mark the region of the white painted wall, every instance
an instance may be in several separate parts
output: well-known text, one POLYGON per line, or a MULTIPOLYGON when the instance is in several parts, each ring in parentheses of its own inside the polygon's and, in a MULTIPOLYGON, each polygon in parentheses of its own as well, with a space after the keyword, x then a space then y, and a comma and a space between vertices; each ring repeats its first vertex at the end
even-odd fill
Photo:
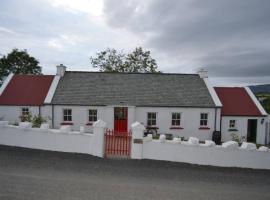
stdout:
POLYGON ((222 141, 228 141, 232 139, 231 137, 231 133, 232 132, 228 131, 229 127, 229 120, 236 120, 236 129, 238 130, 237 132, 240 136, 244 136, 247 137, 247 131, 248 119, 257 119, 257 138, 256 143, 261 144, 265 144, 266 125, 267 118, 265 117, 243 117, 227 116, 223 116, 222 119, 222 129, 221 127, 222 135, 222 141), (264 118, 265 118, 265 120, 263 124, 261 124, 261 119, 264 118))
POLYGON ((54 128, 58 128, 60 127, 62 122, 63 122, 63 109, 72 109, 72 120, 73 124, 72 129, 75 130, 79 130, 81 126, 85 126, 88 122, 88 110, 91 109, 96 109, 97 111, 97 119, 101 119, 107 123, 107 127, 111 129, 113 129, 114 123, 113 119, 114 119, 113 111, 113 107, 101 106, 65 106, 55 105, 54 108, 54 128))
MULTIPOLYGON (((192 136, 200 139, 201 140, 212 139, 212 134, 214 130, 215 116, 215 108, 174 108, 146 107, 136 107, 136 118, 135 116, 136 121, 143 123, 146 127, 147 123, 147 112, 157 112, 157 121, 158 133, 169 133, 175 135, 173 136, 178 136, 188 138, 192 136), (171 112, 178 112, 182 113, 181 116, 181 127, 184 129, 178 130, 180 129, 174 130, 170 129, 171 125, 171 112), (200 113, 208 113, 208 126, 211 130, 199 130, 200 124, 200 113)), ((218 118, 216 122, 217 124, 217 130, 219 130, 219 124, 220 120, 218 118)), ((216 114, 220 113, 220 111, 216 114)))
POLYGON ((211 147, 199 146, 194 146, 183 144, 164 142, 166 143, 162 143, 157 140, 146 142, 143 143, 143 158, 146 159, 163 160, 177 162, 182 162, 194 164, 207 165, 226 167, 240 167, 245 168, 266 169, 270 169, 270 152, 263 152, 255 150, 252 151, 242 150, 238 148, 236 149, 227 149, 220 146, 211 147))
MULTIPOLYGON (((3 120, 11 122, 9 123, 20 122, 20 120, 19 116, 21 116, 21 109, 25 107, 28 108, 32 115, 33 116, 38 116, 39 114, 39 107, 37 106, 0 106, 0 119, 2 116, 3 120)), ((40 108, 40 112, 42 117, 47 120, 47 121, 51 126, 51 106, 49 105, 45 105, 47 106, 41 106, 40 108)))
POLYGON ((36 115, 38 115, 39 111, 39 110, 38 106, 0 106, 0 117, 3 117, 3 120, 8 121, 11 123, 18 122, 20 121, 19 117, 21 114, 21 110, 23 107, 27 107, 33 116, 36 115))
MULTIPOLYGON (((212 134, 214 130, 215 116, 215 108, 171 108, 149 107, 140 107, 128 106, 128 130, 132 129, 130 125, 136 121, 143 123, 145 126, 147 123, 147 112, 157 112, 157 125, 159 128, 158 133, 169 133, 178 136, 187 138, 191 136, 197 137, 201 140, 210 139, 212 138, 212 134), (182 112, 181 127, 185 129, 177 130, 171 130, 171 112, 182 112), (205 112, 209 114, 208 122, 208 126, 211 130, 199 130, 200 114, 201 112, 205 112)), ((88 109, 97 109, 97 114, 98 119, 101 119, 107 123, 107 128, 114 129, 114 106, 63 106, 55 105, 54 108, 54 122, 55 128, 59 128, 63 120, 63 108, 72 109, 73 130, 79 130, 80 126, 84 126, 88 121, 88 109)), ((220 128, 220 109, 217 109, 217 114, 216 127, 218 131, 220 128)))

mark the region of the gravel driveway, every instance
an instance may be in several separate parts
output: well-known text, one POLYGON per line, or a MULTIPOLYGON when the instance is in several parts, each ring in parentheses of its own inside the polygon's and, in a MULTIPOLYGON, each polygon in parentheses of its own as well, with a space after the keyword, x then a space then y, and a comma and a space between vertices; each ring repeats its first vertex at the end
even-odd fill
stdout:
POLYGON ((117 200, 140 199, 140 200, 149 199, 161 200, 168 199, 216 199, 251 199, 255 200, 264 199, 270 199, 270 171, 245 169, 207 167, 187 164, 158 161, 144 160, 112 159, 102 159, 87 155, 52 152, 10 147, 0 146, 0 200, 22 200, 20 199, 28 200, 61 199, 65 200, 104 199, 108 200, 113 199, 117 200))

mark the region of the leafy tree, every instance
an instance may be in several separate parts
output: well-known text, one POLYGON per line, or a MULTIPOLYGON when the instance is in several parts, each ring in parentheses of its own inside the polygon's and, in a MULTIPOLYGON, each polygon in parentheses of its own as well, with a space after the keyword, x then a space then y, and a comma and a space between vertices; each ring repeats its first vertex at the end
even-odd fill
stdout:
POLYGON ((155 60, 150 55, 150 51, 145 51, 140 47, 138 48, 137 48, 132 52, 128 54, 119 53, 117 50, 108 48, 104 51, 102 51, 96 54, 96 57, 90 57, 91 64, 92 64, 94 68, 98 68, 101 70, 99 71, 108 72, 160 72, 158 71, 157 70, 157 64, 155 60))
POLYGON ((150 55, 150 51, 143 51, 141 47, 138 48, 137 48, 131 53, 130 53, 127 55, 125 64, 126 66, 125 68, 129 70, 127 71, 134 72, 157 72, 157 64, 155 60, 150 55))
POLYGON ((124 72, 124 65, 125 55, 121 53, 117 52, 117 50, 108 48, 104 51, 102 51, 96 54, 98 56, 96 57, 90 57, 91 63, 92 64, 94 68, 98 68, 101 70, 99 71, 108 72, 124 72))
POLYGON ((2 79, 10 73, 21 74, 41 74, 41 66, 39 66, 39 61, 33 57, 28 54, 27 50, 19 50, 15 48, 9 53, 5 56, 5 54, 0 60, 0 81, 1 83, 2 79))

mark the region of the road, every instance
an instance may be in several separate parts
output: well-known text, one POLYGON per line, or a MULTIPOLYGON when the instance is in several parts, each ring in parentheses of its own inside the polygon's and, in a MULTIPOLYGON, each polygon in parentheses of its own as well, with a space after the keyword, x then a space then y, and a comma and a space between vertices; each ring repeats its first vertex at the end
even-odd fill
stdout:
POLYGON ((197 200, 204 199, 231 199, 235 200, 240 199, 251 199, 255 200, 264 199, 270 199, 270 171, 260 170, 229 168, 221 168, 160 161, 142 160, 114 159, 102 159, 87 155, 52 152, 10 147, 0 146, 0 200, 30 200, 61 199, 65 200, 104 199, 108 200, 149 199, 161 200, 168 199, 192 199, 197 200))

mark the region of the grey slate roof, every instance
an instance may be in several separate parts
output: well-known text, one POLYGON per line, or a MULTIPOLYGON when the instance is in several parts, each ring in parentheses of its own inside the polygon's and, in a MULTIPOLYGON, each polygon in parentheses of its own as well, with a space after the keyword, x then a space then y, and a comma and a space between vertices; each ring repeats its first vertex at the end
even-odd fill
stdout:
POLYGON ((196 74, 175 74, 153 73, 115 73, 93 72, 79 72, 67 71, 63 77, 60 80, 53 98, 52 104, 63 105, 123 105, 138 106, 179 107, 216 107, 209 92, 203 80, 196 74))

